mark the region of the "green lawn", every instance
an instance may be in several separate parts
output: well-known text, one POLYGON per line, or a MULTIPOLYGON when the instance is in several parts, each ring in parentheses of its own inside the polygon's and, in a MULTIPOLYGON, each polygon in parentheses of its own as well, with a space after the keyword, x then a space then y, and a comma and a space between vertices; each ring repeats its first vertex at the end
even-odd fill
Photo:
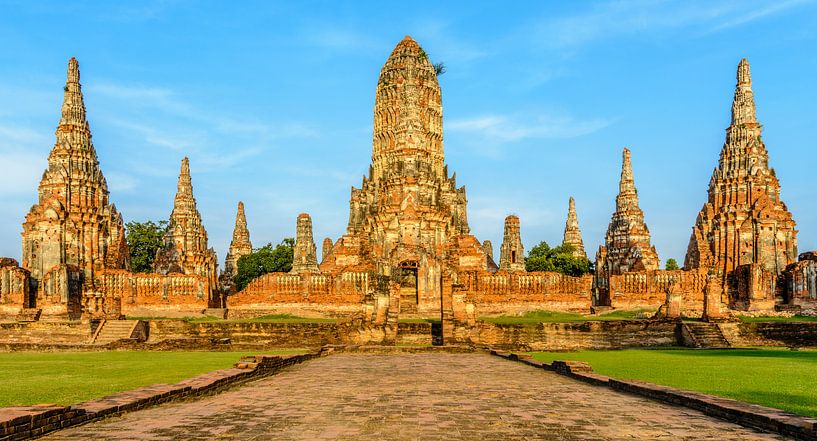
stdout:
POLYGON ((796 315, 791 317, 775 316, 738 316, 738 318, 744 322, 750 323, 761 322, 817 322, 817 317, 811 316, 802 316, 796 315))
MULTIPOLYGON (((67 405, 147 385, 162 383, 173 383, 210 371, 232 367, 247 352, 152 352, 118 351, 114 352, 73 352, 39 353, 20 352, 0 353, 0 407, 49 403, 67 405)), ((295 349, 263 352, 279 354, 302 353, 306 350, 295 349)))
POLYGON ((721 396, 781 409, 817 418, 817 383, 815 375, 817 371, 817 351, 776 349, 710 350, 678 349, 562 352, 540 352, 532 353, 535 359, 547 362, 555 360, 575 360, 589 362, 597 373, 620 379, 633 379, 721 396))
POLYGON ((512 316, 480 317, 480 320, 491 323, 500 324, 523 324, 546 323, 573 322, 616 320, 629 320, 638 319, 644 316, 650 317, 655 311, 649 310, 639 309, 637 310, 616 310, 604 314, 592 315, 587 315, 576 313, 549 311, 542 310, 529 312, 523 315, 512 316))
POLYGON ((194 323, 206 323, 210 322, 217 323, 335 323, 339 319, 331 318, 311 318, 296 316, 288 314, 276 314, 244 319, 229 319, 225 320, 210 316, 200 317, 185 317, 181 318, 161 317, 144 317, 128 316, 127 319, 132 320, 142 320, 146 321, 157 320, 182 320, 194 323))

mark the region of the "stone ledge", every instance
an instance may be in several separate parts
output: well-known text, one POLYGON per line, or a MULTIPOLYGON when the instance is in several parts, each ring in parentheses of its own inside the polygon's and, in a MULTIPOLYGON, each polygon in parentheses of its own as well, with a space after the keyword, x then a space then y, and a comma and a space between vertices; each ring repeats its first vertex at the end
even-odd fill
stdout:
POLYGON ((0 408, 0 441, 31 439, 61 429, 173 401, 213 394, 225 389, 253 379, 273 374, 286 367, 325 355, 323 351, 288 356, 259 355, 242 358, 234 368, 218 370, 187 379, 175 384, 155 384, 91 400, 71 406, 58 406, 49 404, 0 408))
POLYGON ((817 419, 786 412, 781 410, 691 391, 687 391, 640 381, 618 380, 594 373, 591 366, 586 362, 556 360, 551 364, 535 361, 529 355, 490 350, 491 354, 508 360, 517 361, 534 367, 552 371, 596 386, 608 387, 615 390, 697 410, 707 415, 752 428, 773 433, 777 433, 800 440, 817 440, 817 419))

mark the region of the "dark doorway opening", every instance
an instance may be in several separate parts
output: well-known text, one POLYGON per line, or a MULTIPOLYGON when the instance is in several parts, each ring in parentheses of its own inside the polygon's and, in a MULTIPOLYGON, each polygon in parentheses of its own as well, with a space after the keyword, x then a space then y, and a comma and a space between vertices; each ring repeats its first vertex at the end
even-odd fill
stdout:
POLYGON ((406 313, 410 314, 417 313, 419 301, 418 292, 418 272, 417 263, 413 261, 407 261, 400 264, 398 275, 398 280, 400 284, 400 314, 406 313))

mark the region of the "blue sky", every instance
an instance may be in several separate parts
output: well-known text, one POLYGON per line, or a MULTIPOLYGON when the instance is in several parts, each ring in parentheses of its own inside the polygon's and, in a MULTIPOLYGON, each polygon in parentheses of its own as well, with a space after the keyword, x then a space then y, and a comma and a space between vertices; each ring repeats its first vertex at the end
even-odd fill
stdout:
POLYGON ((417 39, 432 59, 446 63, 447 71, 442 77, 446 162, 467 190, 471 230, 480 240, 491 239, 498 253, 505 215, 519 214, 526 249, 543 240, 560 243, 570 194, 574 196, 586 247, 591 257, 603 239, 614 205, 623 146, 630 147, 641 204, 662 262, 671 256, 682 262, 693 222, 706 197, 706 189, 728 126, 737 63, 744 56, 751 62, 756 102, 772 164, 782 184, 782 196, 799 225, 799 250, 817 249, 817 187, 814 183, 817 140, 817 4, 812 1, 744 1, 494 2, 320 2, 2 2, 0 68, 0 254, 19 258, 21 222, 36 198, 36 188, 54 140, 68 58, 78 57, 94 142, 115 203, 127 220, 163 220, 170 214, 181 157, 189 155, 195 194, 210 240, 222 262, 231 237, 237 200, 244 200, 254 246, 294 235, 295 219, 300 211, 312 214, 316 242, 345 233, 350 186, 358 186, 370 162, 374 92, 379 71, 395 44, 407 34, 417 39))

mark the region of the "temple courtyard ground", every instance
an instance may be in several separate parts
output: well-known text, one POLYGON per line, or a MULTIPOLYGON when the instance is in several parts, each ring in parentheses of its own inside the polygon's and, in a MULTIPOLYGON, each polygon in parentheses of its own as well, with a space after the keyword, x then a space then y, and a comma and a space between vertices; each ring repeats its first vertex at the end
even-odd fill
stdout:
POLYGON ((277 374, 211 397, 165 405, 54 433, 44 439, 54 440, 117 439, 121 440, 302 439, 555 439, 559 440, 678 439, 757 440, 783 438, 758 432, 706 416, 690 409, 671 406, 586 384, 549 372, 482 354, 437 353, 384 355, 338 354, 293 366, 277 374))

